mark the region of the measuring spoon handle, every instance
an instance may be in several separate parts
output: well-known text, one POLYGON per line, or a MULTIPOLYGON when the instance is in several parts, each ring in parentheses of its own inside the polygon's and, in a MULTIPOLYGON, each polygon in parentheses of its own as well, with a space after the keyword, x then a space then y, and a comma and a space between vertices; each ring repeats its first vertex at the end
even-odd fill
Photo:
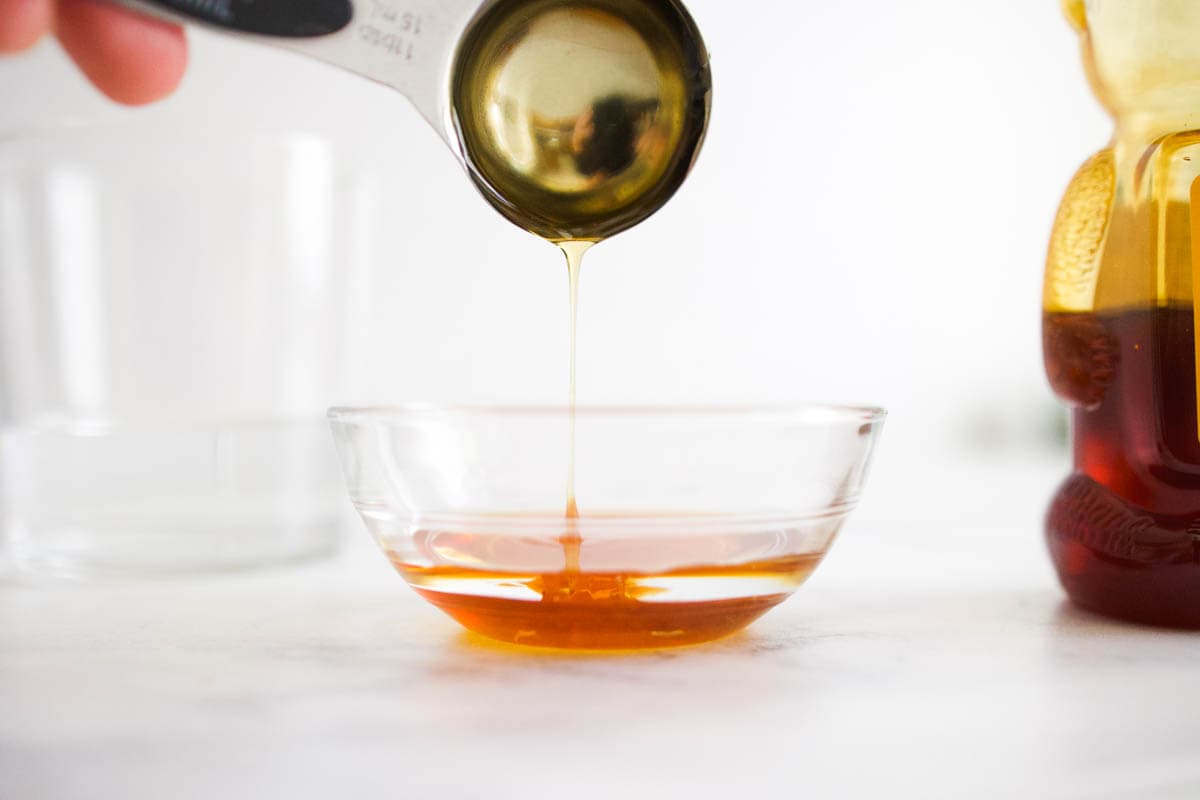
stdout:
POLYGON ((351 0, 111 0, 117 4, 164 19, 180 23, 201 23, 225 30, 271 37, 298 39, 318 37, 335 33, 347 26, 355 15, 351 0))
POLYGON ((114 3, 145 14, 181 24, 199 24, 219 31, 271 44, 309 56, 389 86, 407 97, 458 157, 462 158, 449 122, 447 86, 458 42, 468 24, 487 0, 109 0, 114 3))

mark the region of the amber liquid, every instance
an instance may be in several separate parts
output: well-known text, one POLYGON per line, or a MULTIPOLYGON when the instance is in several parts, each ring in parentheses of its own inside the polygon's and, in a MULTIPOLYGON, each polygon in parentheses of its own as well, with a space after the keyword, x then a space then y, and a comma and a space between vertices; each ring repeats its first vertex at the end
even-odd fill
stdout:
POLYGON ((739 630, 788 597, 816 567, 824 553, 811 553, 754 559, 731 565, 713 564, 722 552, 749 545, 769 549, 782 533, 777 529, 762 534, 709 532, 656 538, 653 531, 621 541, 596 542, 586 558, 597 565, 571 568, 533 540, 516 534, 482 535, 477 531, 422 530, 413 535, 417 550, 441 554, 444 563, 431 566, 396 552, 389 553, 394 565, 422 597, 471 630, 495 639, 518 644, 581 649, 634 649, 692 644, 718 638, 739 630), (620 565, 657 563, 701 564, 685 568, 623 569, 620 565), (479 566, 525 562, 525 569, 479 566))
MULTIPOLYGON (((702 141, 709 110, 710 83, 705 50, 692 21, 678 3, 630 3, 619 0, 498 0, 475 22, 462 43, 452 84, 453 118, 474 181, 495 207, 511 221, 557 245, 567 258, 570 295, 569 452, 561 533, 555 538, 560 551, 559 569, 531 573, 481 568, 479 564, 496 564, 483 555, 452 566, 420 567, 394 556, 395 564, 421 594, 469 628, 500 639, 570 647, 641 647, 713 638, 742 626, 779 600, 736 598, 713 601, 644 603, 634 574, 584 568, 580 506, 575 493, 576 340, 580 277, 584 253, 593 244, 635 225, 665 203, 686 175, 702 141), (535 598, 511 599, 504 590, 518 585, 535 592, 535 598)), ((463 532, 460 553, 497 546, 496 536, 463 532)), ((695 554, 680 553, 680 564, 706 563, 695 554)), ((748 565, 730 569, 755 572, 772 567, 748 565)))
POLYGON ((1139 622, 1200 628, 1200 437, 1197 430, 1196 349, 1193 308, 1177 305, 1106 313, 1050 313, 1043 318, 1046 371, 1057 394, 1077 406, 1073 412, 1075 472, 1060 486, 1047 517, 1047 533, 1051 553, 1064 586, 1074 602, 1102 613, 1139 622))
POLYGON ((521 518, 501 515, 462 523, 461 528, 416 530, 409 544, 387 550, 393 565, 422 597, 473 632, 514 644, 577 649, 639 649, 696 644, 736 632, 788 597, 818 565, 834 532, 812 539, 798 521, 761 522, 749 529, 713 524, 712 518, 696 514, 694 525, 671 514, 671 535, 663 535, 661 518, 641 531, 637 526, 654 515, 589 515, 577 500, 575 485, 576 437, 576 355, 579 288, 583 257, 594 242, 569 240, 557 243, 568 263, 570 309, 569 449, 563 511, 538 518, 523 531, 521 518), (618 535, 585 536, 585 529, 594 521, 621 522, 618 535), (825 542, 817 552, 795 552, 813 540, 825 542), (506 531, 496 533, 498 519, 506 531))
POLYGON ((570 418, 569 423, 569 452, 567 482, 567 518, 578 517, 578 509, 575 494, 575 469, 577 373, 577 337, 579 302, 579 286, 584 255, 592 246, 593 242, 577 241, 565 241, 558 245, 566 259, 568 269, 570 330, 569 339, 569 380, 568 397, 570 418))

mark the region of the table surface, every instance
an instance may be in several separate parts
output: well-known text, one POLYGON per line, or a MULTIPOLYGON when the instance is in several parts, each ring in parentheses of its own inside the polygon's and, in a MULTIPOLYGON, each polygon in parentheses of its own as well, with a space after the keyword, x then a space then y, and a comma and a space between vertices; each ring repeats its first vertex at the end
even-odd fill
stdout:
POLYGON ((336 562, 250 574, 162 581, 74 583, 6 575, 0 581, 0 798, 521 797, 546 790, 568 797, 663 796, 724 797, 800 795, 950 797, 1200 798, 1200 635, 1134 627, 1095 618, 1064 603, 1044 553, 1040 530, 1042 508, 1063 466, 1043 461, 950 465, 926 481, 931 491, 875 492, 851 521, 828 560, 798 595, 742 634, 710 645, 636 655, 559 654, 492 645, 465 633, 410 592, 360 536, 336 562))

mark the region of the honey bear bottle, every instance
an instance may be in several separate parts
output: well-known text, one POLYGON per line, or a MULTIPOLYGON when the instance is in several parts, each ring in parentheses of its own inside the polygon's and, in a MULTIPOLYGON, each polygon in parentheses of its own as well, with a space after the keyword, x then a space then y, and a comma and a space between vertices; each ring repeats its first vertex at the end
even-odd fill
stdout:
POLYGON ((1081 37, 1083 58, 1092 89, 1116 122, 1110 145, 1087 160, 1072 179, 1055 220, 1045 271, 1043 337, 1046 373, 1056 394, 1071 407, 1074 471, 1058 489, 1047 516, 1046 531, 1050 551, 1064 588, 1076 604, 1110 616, 1152 624, 1200 628, 1200 438, 1196 364, 1200 335, 1195 316, 1200 288, 1200 0, 1064 0, 1064 10, 1081 37))

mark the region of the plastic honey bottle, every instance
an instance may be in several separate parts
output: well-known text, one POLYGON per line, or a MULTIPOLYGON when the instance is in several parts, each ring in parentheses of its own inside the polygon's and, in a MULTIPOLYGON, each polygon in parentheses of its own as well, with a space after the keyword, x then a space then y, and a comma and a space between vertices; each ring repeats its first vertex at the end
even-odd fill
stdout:
POLYGON ((1195 316, 1200 288, 1200 0, 1064 0, 1064 10, 1080 36, 1090 86, 1116 122, 1110 145, 1084 162, 1067 189, 1054 226, 1045 272, 1043 340, 1046 372, 1057 395, 1071 406, 1074 471, 1060 486, 1048 512, 1046 530, 1050 551, 1064 588, 1076 604, 1107 615, 1152 624, 1200 628, 1200 441, 1197 372, 1200 332, 1195 316))

